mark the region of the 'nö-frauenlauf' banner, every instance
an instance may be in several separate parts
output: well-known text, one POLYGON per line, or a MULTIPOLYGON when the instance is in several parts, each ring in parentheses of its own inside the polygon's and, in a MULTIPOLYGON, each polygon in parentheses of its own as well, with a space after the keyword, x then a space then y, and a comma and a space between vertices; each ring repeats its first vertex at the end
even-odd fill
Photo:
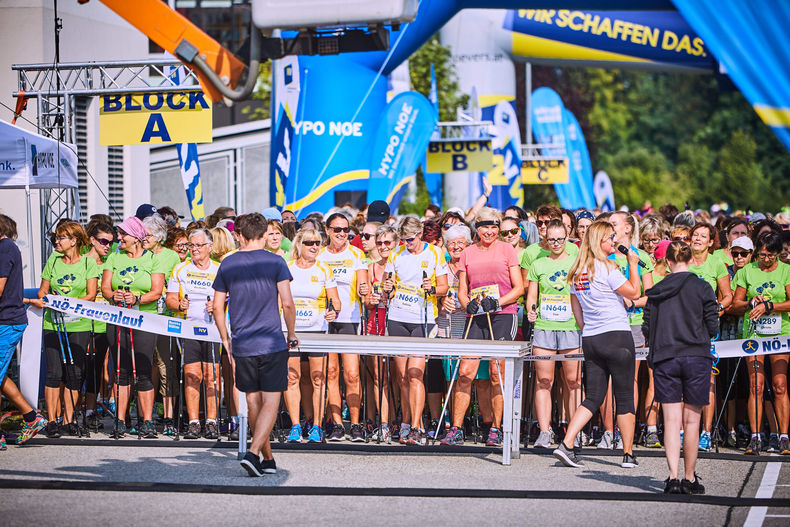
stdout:
POLYGON ((132 309, 119 307, 55 295, 47 295, 42 299, 46 307, 66 314, 148 332, 161 335, 213 342, 220 342, 219 333, 213 324, 209 325, 188 320, 178 319, 132 309))

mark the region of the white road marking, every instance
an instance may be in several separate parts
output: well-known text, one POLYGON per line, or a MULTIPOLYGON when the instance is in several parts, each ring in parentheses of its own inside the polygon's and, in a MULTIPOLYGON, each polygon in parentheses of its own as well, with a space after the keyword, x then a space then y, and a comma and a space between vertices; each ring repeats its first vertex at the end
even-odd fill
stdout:
MULTIPOLYGON (((782 465, 782 463, 766 463, 766 468, 759 487, 756 493, 755 497, 768 499, 772 497, 777 483, 782 465)), ((743 527, 761 527, 767 514, 768 507, 751 507, 743 527)))

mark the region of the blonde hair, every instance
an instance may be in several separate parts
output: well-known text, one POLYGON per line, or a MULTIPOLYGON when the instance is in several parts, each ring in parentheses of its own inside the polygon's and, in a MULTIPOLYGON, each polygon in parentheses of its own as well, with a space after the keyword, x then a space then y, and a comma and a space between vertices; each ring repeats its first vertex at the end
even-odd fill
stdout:
POLYGON ((492 221, 501 222, 502 215, 498 210, 488 207, 482 207, 476 214, 474 220, 475 223, 479 221, 492 221))
POLYGON ((323 238, 320 232, 311 228, 302 228, 297 233, 294 238, 292 246, 287 256, 287 261, 294 261, 301 257, 301 253, 303 246, 303 241, 319 241, 323 244, 323 238))
POLYGON ((408 238, 409 236, 418 234, 422 232, 422 224, 419 219, 415 217, 410 217, 408 216, 403 219, 398 228, 399 234, 401 238, 408 238))
POLYGON ((209 230, 213 238, 213 245, 210 257, 216 261, 220 261, 227 254, 236 249, 236 245, 233 236, 227 228, 223 227, 215 227, 209 230))
POLYGON ((595 261, 600 261, 610 268, 614 268, 616 264, 614 260, 609 260, 607 254, 605 254, 601 248, 601 242, 614 232, 612 224, 606 221, 595 220, 587 229, 581 243, 577 257, 569 270, 567 279, 568 283, 572 284, 581 282, 582 276, 586 274, 588 281, 592 282, 594 277, 595 269, 595 261))
POLYGON ((639 246, 640 237, 639 228, 639 221, 637 217, 633 214, 623 211, 617 211, 612 213, 612 216, 617 215, 622 215, 626 224, 630 226, 631 230, 630 238, 629 243, 635 247, 639 246))

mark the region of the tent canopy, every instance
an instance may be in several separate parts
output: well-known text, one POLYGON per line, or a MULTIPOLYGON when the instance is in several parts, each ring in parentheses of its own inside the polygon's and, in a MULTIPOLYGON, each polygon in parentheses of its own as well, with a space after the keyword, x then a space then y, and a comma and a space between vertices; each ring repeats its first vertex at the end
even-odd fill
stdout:
POLYGON ((78 162, 76 145, 64 143, 21 129, 4 121, 0 121, 0 188, 12 189, 27 188, 74 188, 78 187, 77 172, 78 162))

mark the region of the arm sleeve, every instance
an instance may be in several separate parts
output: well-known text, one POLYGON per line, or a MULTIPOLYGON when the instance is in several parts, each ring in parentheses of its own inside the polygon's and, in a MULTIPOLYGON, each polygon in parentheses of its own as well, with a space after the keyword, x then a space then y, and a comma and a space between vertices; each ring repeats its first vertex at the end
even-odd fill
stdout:
POLYGON ((224 293, 228 293, 228 288, 224 278, 223 269, 223 265, 220 265, 215 278, 212 288, 217 291, 224 293))
MULTIPOLYGON (((619 268, 613 268, 615 269, 610 269, 606 278, 607 283, 612 290, 615 291, 621 287, 628 280, 622 273, 619 268)), ((598 270, 596 268, 596 273, 598 270)))
MULTIPOLYGON (((177 274, 178 274, 178 268, 175 268, 167 283, 166 293, 179 293, 180 287, 177 274)), ((216 276, 215 279, 216 281, 216 276)))
MULTIPOLYGON (((47 261, 43 270, 41 274, 41 279, 51 281, 53 273, 55 258, 51 258, 47 260, 47 261)), ((7 276, 6 274, 1 276, 7 276)))
POLYGON ((283 281, 287 281, 289 282, 293 280, 293 278, 289 270, 285 261, 280 258, 276 282, 278 283, 283 281))

